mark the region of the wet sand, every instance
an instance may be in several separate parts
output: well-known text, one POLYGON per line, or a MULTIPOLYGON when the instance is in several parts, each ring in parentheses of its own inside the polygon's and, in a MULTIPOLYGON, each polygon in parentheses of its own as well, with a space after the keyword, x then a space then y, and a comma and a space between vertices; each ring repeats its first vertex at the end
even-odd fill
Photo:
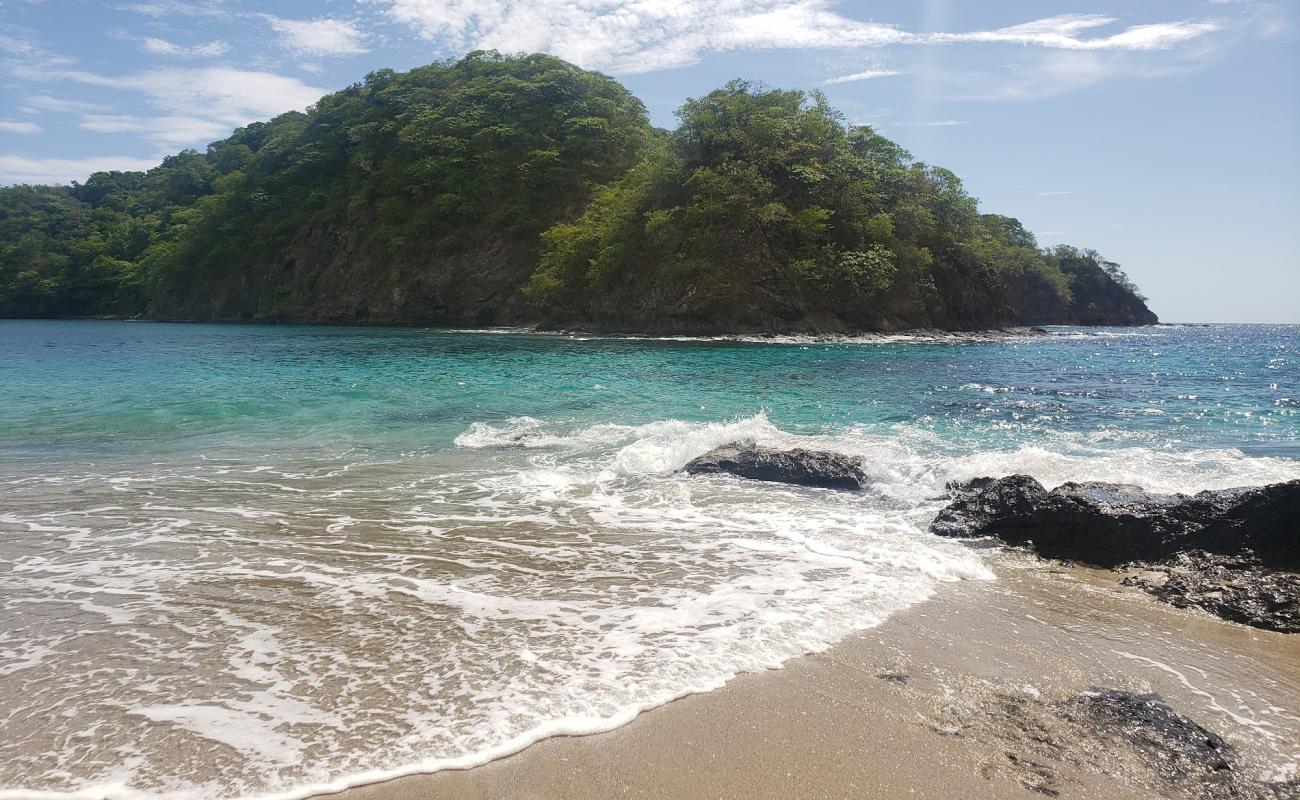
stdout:
MULTIPOLYGON (((562 798, 934 798, 1219 796, 1213 786, 1170 784, 1152 768, 1151 755, 1123 740, 1094 733, 1062 719, 1059 704, 1096 686, 1159 694, 1173 710, 1226 739, 1240 754, 1236 774, 1249 780, 1294 780, 1300 753, 1300 639, 1223 622, 1201 612, 1169 608, 1136 590, 1118 586, 1118 574, 1066 567, 1015 554, 995 556, 997 580, 946 584, 934 598, 822 653, 795 659, 779 670, 740 676, 718 691, 690 696, 643 714, 632 723, 605 734, 546 739, 515 755, 474 769, 401 778, 328 796, 344 800, 562 798)), ((1252 783, 1245 796, 1288 797, 1295 788, 1265 787, 1258 796, 1252 783)))

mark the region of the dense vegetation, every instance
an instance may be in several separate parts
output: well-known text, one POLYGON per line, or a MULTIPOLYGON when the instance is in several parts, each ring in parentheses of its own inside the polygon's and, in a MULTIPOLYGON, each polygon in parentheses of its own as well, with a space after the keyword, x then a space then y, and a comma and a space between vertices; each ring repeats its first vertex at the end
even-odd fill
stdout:
POLYGON ((384 69, 312 107, 240 129, 202 154, 186 150, 146 173, 99 173, 72 187, 10 187, 0 191, 0 316, 149 315, 166 318, 265 319, 479 324, 527 321, 612 328, 693 330, 868 329, 928 326, 967 328, 1023 322, 1154 322, 1117 265, 1068 247, 1045 252, 1013 218, 983 214, 952 172, 921 163, 870 128, 847 126, 819 94, 766 90, 738 81, 682 106, 674 133, 651 129, 642 105, 614 80, 544 55, 513 57, 476 53, 400 74, 384 69))
POLYGON ((209 159, 191 150, 168 158, 150 172, 97 172, 84 183, 70 186, 14 186, 0 189, 0 314, 8 316, 75 316, 101 314, 138 314, 146 309, 158 275, 176 261, 185 232, 197 217, 196 200, 210 193, 215 172, 209 159))

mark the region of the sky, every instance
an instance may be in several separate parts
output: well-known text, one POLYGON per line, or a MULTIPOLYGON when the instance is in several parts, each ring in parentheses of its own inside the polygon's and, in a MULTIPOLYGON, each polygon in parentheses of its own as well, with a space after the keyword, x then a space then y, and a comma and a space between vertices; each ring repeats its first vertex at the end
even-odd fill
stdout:
POLYGON ((317 0, 0 0, 0 183, 66 183, 102 169, 146 169, 170 153, 223 138, 240 125, 301 108, 383 66, 402 70, 476 49, 547 52, 618 78, 645 102, 655 125, 671 128, 680 103, 740 76, 776 87, 823 91, 850 123, 870 125, 908 148, 918 160, 954 170, 986 211, 1019 217, 1044 246, 1062 242, 1092 248, 1123 264, 1164 322, 1300 322, 1300 0, 1071 0, 897 0, 317 0))

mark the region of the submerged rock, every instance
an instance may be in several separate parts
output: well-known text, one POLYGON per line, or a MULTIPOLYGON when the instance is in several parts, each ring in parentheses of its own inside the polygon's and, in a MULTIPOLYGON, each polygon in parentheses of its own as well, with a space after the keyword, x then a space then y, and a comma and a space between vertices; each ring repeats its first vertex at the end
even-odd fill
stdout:
POLYGON ((1156 694, 1141 694, 1119 688, 1095 688, 1052 699, 1016 690, 999 689, 986 694, 977 683, 959 698, 945 699, 942 711, 930 719, 930 728, 936 735, 994 742, 993 755, 980 770, 987 779, 996 773, 1017 782, 1032 793, 1050 797, 1084 797, 1076 790, 1079 771, 1125 776, 1158 797, 1185 800, 1277 800, 1296 797, 1300 782, 1260 780, 1246 758, 1226 739, 1173 709, 1156 694))
POLYGON ((949 488, 955 499, 932 522, 931 531, 942 536, 969 537, 994 536, 1010 544, 1031 545, 1041 555, 1109 567, 1135 561, 1156 561, 1194 550, 1227 555, 1251 553, 1263 567, 1300 571, 1300 480, 1254 488, 1206 491, 1193 495, 1150 493, 1138 486, 1103 483, 1066 483, 1049 492, 1030 476, 1014 475, 1002 479, 982 478, 949 488))
POLYGON ((1156 695, 1141 695, 1118 689, 1095 689, 1075 696, 1056 704, 1056 712, 1069 721, 1086 729, 1094 737, 1123 743, 1133 749, 1148 766, 1167 782, 1180 783, 1218 779, 1220 773, 1232 771, 1237 757, 1235 750, 1221 737, 1173 710, 1156 695))
POLYGON ((751 439, 745 439, 720 446, 692 460, 685 465, 684 472, 693 475, 726 473, 749 479, 835 489, 859 490, 867 486, 868 480, 861 458, 833 452, 808 450, 800 448, 785 450, 759 446, 751 439))
POLYGON ((1278 800, 1300 796, 1300 781, 1261 781, 1252 777, 1239 752, 1222 737, 1172 709, 1157 695, 1107 688, 1085 692, 1055 704, 1055 713, 1083 730, 1102 746, 1118 744, 1133 753, 1166 788, 1170 796, 1211 799, 1258 800, 1278 800))
POLYGON ((1068 483, 1049 491, 1030 476, 1016 475, 1003 478, 983 478, 949 487, 954 500, 933 520, 931 532, 948 537, 995 537, 1009 544, 1031 546, 1039 555, 1111 568, 1130 563, 1145 571, 1125 578, 1126 585, 1139 586, 1165 602, 1180 607, 1198 607, 1231 621, 1288 633, 1300 632, 1300 576, 1292 574, 1300 570, 1300 480, 1254 488, 1206 491, 1193 495, 1152 493, 1133 485, 1098 483, 1068 483))

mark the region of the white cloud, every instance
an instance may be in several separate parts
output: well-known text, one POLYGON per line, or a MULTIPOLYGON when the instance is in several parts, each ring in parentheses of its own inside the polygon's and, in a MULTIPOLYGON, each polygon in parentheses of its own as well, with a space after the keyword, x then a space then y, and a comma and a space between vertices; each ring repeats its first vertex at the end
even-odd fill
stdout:
POLYGON ((76 180, 83 180, 90 174, 97 171, 127 170, 146 170, 158 165, 159 158, 137 158, 126 156, 89 157, 76 159, 48 158, 31 158, 13 155, 0 155, 0 185, 21 183, 42 184, 61 184, 76 180))
POLYGON ((350 22, 327 18, 308 20, 291 20, 264 14, 262 18, 280 35, 284 45, 298 54, 318 57, 355 55, 370 52, 364 45, 365 35, 357 26, 350 22))
POLYGON ((981 82, 986 85, 959 89, 956 94, 971 99, 1000 100, 1029 100, 1049 97, 1084 88, 1123 75, 1138 77, 1152 74, 1148 62, 1131 53, 1106 54, 1084 51, 1050 51, 1037 58, 1031 67, 1004 72, 992 77, 973 74, 960 77, 961 82, 981 82))
POLYGON ((28 57, 41 54, 41 50, 38 46, 31 42, 8 34, 0 33, 0 52, 10 55, 22 57, 28 57))
POLYGON ((0 120, 0 131, 11 133, 24 134, 36 134, 42 131, 41 126, 35 123, 23 121, 0 120))
POLYGON ((902 73, 898 71, 885 69, 869 69, 861 72, 830 78, 823 81, 823 85, 829 85, 887 77, 901 75, 902 73))
POLYGON ((152 17, 179 16, 198 16, 221 17, 229 14, 223 3, 213 0, 206 2, 175 0, 152 0, 148 2, 143 2, 120 5, 116 7, 117 10, 128 11, 152 17))
POLYGON ((636 73, 686 65, 697 61, 706 52, 742 49, 876 46, 906 41, 909 35, 893 26, 849 19, 831 11, 827 0, 538 0, 532 3, 516 3, 509 0, 368 0, 385 7, 389 17, 412 28, 421 36, 459 49, 488 48, 506 52, 545 51, 587 67, 608 69, 622 73, 636 73))
POLYGON ((1036 194, 1039 196, 1058 196, 1073 195, 1078 193, 1077 191, 1069 190, 1055 190, 1053 191, 1041 191, 1036 194))
POLYGON ((83 129, 101 132, 136 133, 155 143, 175 146, 205 144, 242 125, 276 116, 287 111, 304 109, 326 93, 326 89, 310 86, 295 78, 274 73, 217 67, 188 69, 161 69, 121 76, 108 76, 88 71, 15 67, 14 74, 28 80, 67 80, 115 90, 142 94, 149 105, 163 112, 158 117, 93 113, 102 110, 65 103, 52 98, 41 103, 84 113, 80 124, 83 129))
POLYGON ((961 33, 939 33, 927 35, 924 40, 938 43, 981 42, 1015 43, 1073 50, 1153 50, 1166 49, 1220 29, 1219 23, 1212 21, 1184 21, 1133 26, 1117 34, 1096 38, 1081 38, 1082 34, 1096 28, 1109 26, 1116 22, 1116 18, 1092 14, 1067 14, 1033 21, 996 30, 961 33))
POLYGON ((232 126, 222 121, 189 116, 164 116, 144 117, 132 115, 88 114, 80 119, 79 128, 102 133, 135 133, 162 147, 181 147, 202 142, 211 142, 228 134, 232 126))
POLYGON ((11 57, 13 61, 51 65, 65 65, 73 63, 72 59, 50 53, 39 44, 31 40, 0 32, 0 52, 11 57))
POLYGON ((222 55, 229 51, 230 47, 228 43, 220 40, 216 40, 203 44, 189 46, 179 45, 160 38, 150 37, 144 37, 141 41, 141 47, 147 52, 159 55, 191 57, 214 57, 222 55))
POLYGON ((508 0, 363 0, 383 7, 390 18, 413 29, 419 36, 457 49, 490 48, 506 52, 541 51, 552 53, 586 67, 607 69, 619 73, 643 72, 691 64, 706 53, 739 49, 868 47, 905 44, 1014 43, 1070 50, 1164 50, 1219 29, 1214 21, 1182 21, 1137 25, 1111 35, 1087 38, 1087 33, 1116 23, 1116 18, 1099 15, 1060 15, 995 30, 954 33, 912 33, 892 25, 857 20, 836 12, 832 0, 538 0, 527 4, 508 0))
POLYGON ((189 69, 160 69, 122 76, 109 76, 79 70, 33 71, 15 70, 18 76, 36 80, 69 80, 112 89, 141 92, 151 104, 174 115, 211 119, 237 125, 277 115, 286 111, 305 109, 328 90, 307 85, 296 78, 263 71, 250 71, 219 67, 189 69))
POLYGON ((97 103, 55 97, 48 94, 29 96, 19 108, 26 113, 50 112, 63 113, 79 113, 100 112, 107 111, 106 107, 97 103))

